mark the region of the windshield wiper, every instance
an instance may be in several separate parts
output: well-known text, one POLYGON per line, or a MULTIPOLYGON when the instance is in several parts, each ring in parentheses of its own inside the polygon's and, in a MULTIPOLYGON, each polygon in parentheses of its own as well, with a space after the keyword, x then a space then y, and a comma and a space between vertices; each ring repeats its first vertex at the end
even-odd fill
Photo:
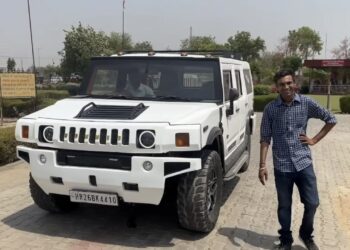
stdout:
POLYGON ((188 102, 192 101, 191 99, 182 97, 174 96, 158 96, 153 99, 160 100, 168 100, 173 101, 171 100, 176 101, 184 101, 188 102))
POLYGON ((78 96, 74 96, 77 98, 93 98, 110 99, 125 99, 129 98, 123 95, 80 95, 78 96))

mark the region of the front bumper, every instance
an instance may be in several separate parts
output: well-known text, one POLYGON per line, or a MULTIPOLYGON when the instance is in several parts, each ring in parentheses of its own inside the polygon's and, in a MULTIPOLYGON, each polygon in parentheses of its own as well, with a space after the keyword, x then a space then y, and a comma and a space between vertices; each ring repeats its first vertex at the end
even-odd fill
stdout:
POLYGON ((35 149, 23 146, 17 146, 17 157, 28 162, 30 166, 31 175, 44 192, 48 194, 54 194, 69 195, 69 190, 76 190, 100 192, 115 193, 125 202, 134 203, 159 204, 163 196, 165 184, 165 180, 170 177, 201 169, 201 158, 161 157, 135 156, 131 156, 131 170, 110 169, 76 166, 61 166, 57 164, 57 150, 35 149), (152 170, 146 171, 143 167, 144 161, 150 161, 153 165, 152 170), (169 168, 178 166, 176 165, 186 166, 185 169, 169 170, 169 168), (138 190, 126 190, 131 184, 134 188, 137 183, 138 190), (47 162, 43 163, 40 160, 41 155, 45 156, 47 162), (91 184, 91 175, 96 181, 91 184), (63 183, 58 183, 56 179, 61 179, 63 183), (168 168, 165 172, 165 164, 168 168))

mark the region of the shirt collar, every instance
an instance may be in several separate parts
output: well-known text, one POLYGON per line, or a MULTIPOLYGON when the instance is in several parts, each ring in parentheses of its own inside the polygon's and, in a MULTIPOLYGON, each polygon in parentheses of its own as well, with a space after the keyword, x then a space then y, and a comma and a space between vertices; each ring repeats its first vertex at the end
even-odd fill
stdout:
MULTIPOLYGON (((292 103, 293 104, 296 102, 300 103, 301 102, 300 97, 300 95, 296 93, 295 93, 292 103)), ((279 106, 283 104, 284 104, 282 99, 280 95, 278 95, 277 102, 277 106, 279 106)))

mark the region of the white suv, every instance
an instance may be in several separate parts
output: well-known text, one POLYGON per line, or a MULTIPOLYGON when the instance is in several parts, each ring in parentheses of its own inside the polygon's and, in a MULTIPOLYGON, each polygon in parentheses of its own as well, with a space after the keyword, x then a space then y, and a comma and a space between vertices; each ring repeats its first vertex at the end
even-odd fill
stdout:
POLYGON ((17 120, 16 137, 18 141, 25 142, 32 146, 17 146, 17 156, 30 164, 30 189, 33 200, 39 207, 52 212, 68 211, 80 202, 116 206, 122 203, 136 203, 159 204, 165 191, 166 183, 175 183, 177 190, 177 207, 179 222, 185 228, 196 231, 209 232, 214 228, 219 215, 223 185, 223 181, 231 179, 240 171, 245 171, 249 165, 250 151, 250 139, 255 126, 255 116, 253 110, 253 92, 249 63, 229 58, 195 55, 189 55, 185 53, 157 53, 129 54, 92 58, 89 70, 81 86, 80 95, 62 100, 53 105, 17 120))

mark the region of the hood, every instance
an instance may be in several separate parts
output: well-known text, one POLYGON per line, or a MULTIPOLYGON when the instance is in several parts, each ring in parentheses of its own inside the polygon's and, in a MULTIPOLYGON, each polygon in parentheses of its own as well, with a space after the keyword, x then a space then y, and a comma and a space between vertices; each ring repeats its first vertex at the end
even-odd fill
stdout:
POLYGON ((77 121, 81 120, 86 121, 97 122, 95 120, 109 122, 123 122, 127 123, 134 122, 144 122, 161 123, 161 122, 173 124, 201 124, 203 120, 207 119, 212 113, 217 113, 219 108, 217 104, 213 103, 176 102, 145 101, 139 100, 122 100, 90 99, 75 99, 65 99, 57 102, 53 105, 31 114, 24 118, 35 119, 41 118, 46 119, 77 121), (136 106, 142 103, 147 107, 134 119, 106 119, 102 118, 98 119, 88 118, 81 119, 75 117, 80 113, 83 108, 91 102, 97 105, 116 106, 136 106))

